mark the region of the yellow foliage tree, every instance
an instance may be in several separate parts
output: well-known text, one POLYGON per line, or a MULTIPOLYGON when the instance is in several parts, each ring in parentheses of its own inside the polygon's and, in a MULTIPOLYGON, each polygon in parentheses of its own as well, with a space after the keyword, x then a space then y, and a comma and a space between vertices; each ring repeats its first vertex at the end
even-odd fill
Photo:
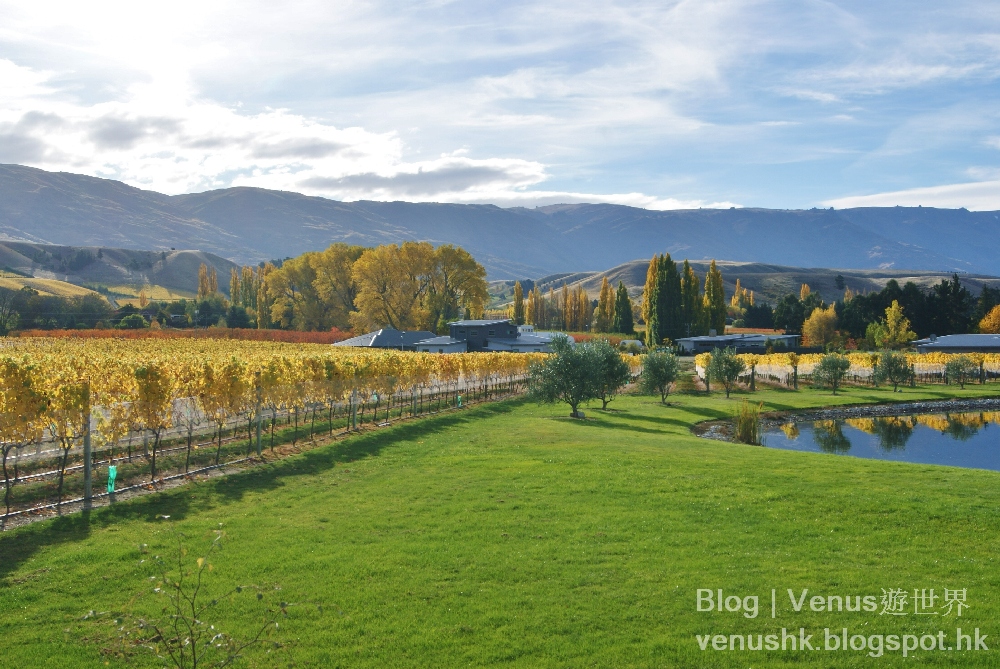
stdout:
POLYGON ((837 320, 834 304, 824 309, 815 309, 803 325, 803 336, 807 346, 819 346, 823 347, 835 341, 837 336, 836 328, 837 320))
POLYGON ((1000 334, 1000 305, 997 305, 980 321, 979 326, 980 333, 989 334, 1000 334))

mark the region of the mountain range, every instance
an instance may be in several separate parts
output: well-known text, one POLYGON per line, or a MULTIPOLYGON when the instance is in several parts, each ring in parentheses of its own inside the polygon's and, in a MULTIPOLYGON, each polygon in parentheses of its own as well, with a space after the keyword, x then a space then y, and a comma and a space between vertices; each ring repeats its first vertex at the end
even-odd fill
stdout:
POLYGON ((805 267, 922 270, 1000 275, 1000 213, 928 208, 879 208, 784 210, 746 208, 655 211, 611 204, 574 204, 529 208, 503 208, 485 205, 361 201, 345 202, 288 192, 242 187, 170 196, 110 180, 69 173, 56 173, 18 165, 0 165, 0 240, 45 244, 151 250, 194 249, 245 264, 293 256, 339 241, 367 245, 414 240, 457 244, 469 250, 485 267, 493 280, 539 277, 555 273, 601 270, 660 252, 670 252, 675 259, 712 259, 805 267))

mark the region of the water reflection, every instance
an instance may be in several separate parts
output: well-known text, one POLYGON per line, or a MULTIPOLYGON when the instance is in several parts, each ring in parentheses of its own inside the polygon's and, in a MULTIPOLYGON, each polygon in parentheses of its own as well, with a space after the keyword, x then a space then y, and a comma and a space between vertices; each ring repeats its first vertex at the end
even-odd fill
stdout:
POLYGON ((797 450, 806 450, 873 458, 976 467, 1000 470, 1000 441, 995 426, 1000 426, 1000 412, 960 412, 845 419, 783 424, 765 434, 764 443, 773 447, 797 450))
POLYGON ((851 443, 847 437, 843 434, 841 421, 829 420, 823 421, 815 421, 813 424, 813 436, 820 449, 825 452, 836 453, 845 453, 849 451, 851 447, 851 443))

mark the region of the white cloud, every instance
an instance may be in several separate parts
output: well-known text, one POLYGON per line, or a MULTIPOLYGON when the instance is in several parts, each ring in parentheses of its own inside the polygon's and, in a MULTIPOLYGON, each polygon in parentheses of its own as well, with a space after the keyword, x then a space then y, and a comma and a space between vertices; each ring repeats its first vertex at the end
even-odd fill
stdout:
POLYGON ((1000 180, 994 180, 919 188, 865 195, 840 197, 824 201, 822 205, 840 208, 863 207, 920 206, 947 208, 964 208, 975 211, 993 211, 1000 210, 1000 180))

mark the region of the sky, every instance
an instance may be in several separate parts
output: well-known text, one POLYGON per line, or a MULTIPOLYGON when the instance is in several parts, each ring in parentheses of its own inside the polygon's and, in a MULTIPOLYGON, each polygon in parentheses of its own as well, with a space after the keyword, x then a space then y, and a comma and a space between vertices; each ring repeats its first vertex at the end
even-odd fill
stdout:
POLYGON ((530 207, 563 202, 607 202, 659 209, 738 206, 788 208, 912 205, 1000 211, 1000 2, 891 0, 851 2, 701 0, 673 2, 503 1, 448 2, 218 1, 66 2, 0 2, 0 161, 109 178, 172 195, 241 185, 280 189, 333 198, 478 203, 530 207))

